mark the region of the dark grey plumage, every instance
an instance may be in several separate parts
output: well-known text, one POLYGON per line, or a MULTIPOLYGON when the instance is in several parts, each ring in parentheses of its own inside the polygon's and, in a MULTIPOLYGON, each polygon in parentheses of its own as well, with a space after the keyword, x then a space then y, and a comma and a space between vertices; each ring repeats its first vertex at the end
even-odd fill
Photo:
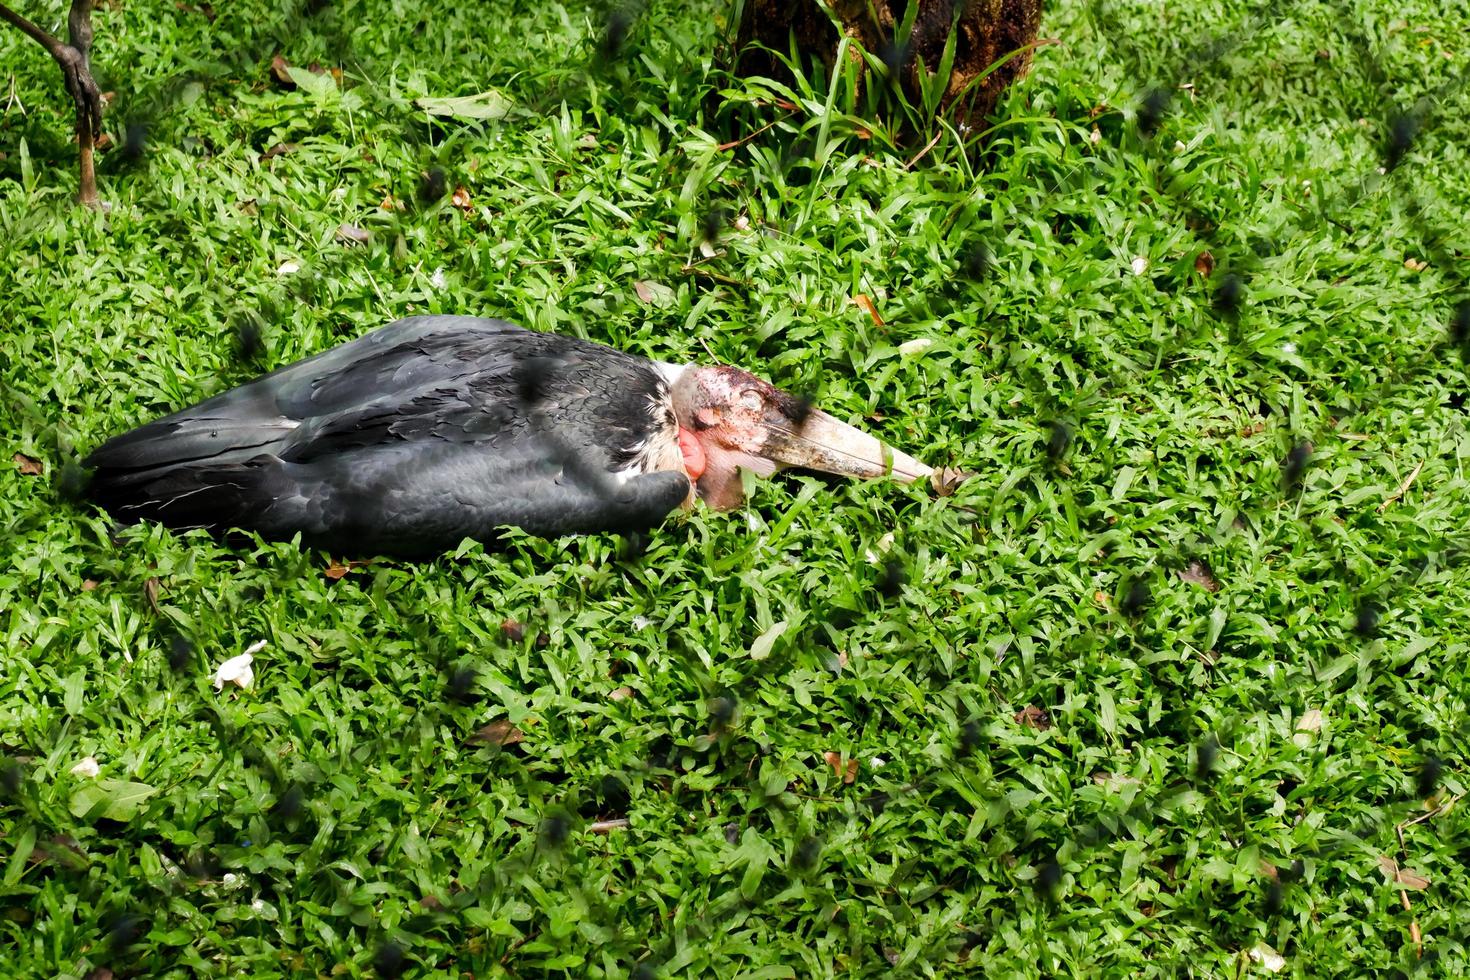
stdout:
POLYGON ((649 437, 677 438, 667 384, 653 363, 588 341, 528 331, 505 321, 457 316, 411 317, 107 441, 84 462, 93 470, 90 497, 119 518, 156 520, 173 527, 241 528, 272 538, 292 538, 339 553, 427 557, 452 548, 467 537, 486 541, 507 525, 542 535, 645 529, 659 523, 690 496, 690 481, 683 471, 644 472, 649 437))

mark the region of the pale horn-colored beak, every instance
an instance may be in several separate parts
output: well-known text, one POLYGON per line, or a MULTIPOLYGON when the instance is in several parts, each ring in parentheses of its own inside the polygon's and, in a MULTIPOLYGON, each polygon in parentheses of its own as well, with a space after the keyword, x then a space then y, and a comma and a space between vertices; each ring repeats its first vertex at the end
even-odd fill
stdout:
POLYGON ((933 468, 900 451, 888 447, 874 437, 819 410, 810 410, 803 419, 772 426, 762 455, 782 466, 798 467, 836 475, 864 478, 892 477, 907 484, 933 475, 933 468))

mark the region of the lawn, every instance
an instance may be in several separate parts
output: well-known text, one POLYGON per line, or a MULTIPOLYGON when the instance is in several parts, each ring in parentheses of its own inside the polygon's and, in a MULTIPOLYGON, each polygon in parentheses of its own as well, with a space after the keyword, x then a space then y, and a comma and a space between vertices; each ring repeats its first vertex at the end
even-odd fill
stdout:
MULTIPOLYGON (((918 117, 885 132, 868 101, 819 75, 782 92, 719 71, 726 5, 655 0, 629 15, 573 5, 112 1, 97 12, 96 72, 113 99, 99 172, 106 214, 77 209, 70 108, 53 63, 14 30, 0 32, 0 449, 0 960, 4 976, 918 976, 1463 974, 1470 969, 1470 804, 1467 800, 1470 489, 1465 403, 1470 232, 1467 12, 1428 1, 1054 4, 1031 73, 998 108, 992 133, 969 154, 918 117), (929 462, 975 473, 955 494, 791 474, 756 484, 744 511, 675 518, 651 535, 467 545, 434 563, 345 565, 322 553, 130 526, 68 501, 76 457, 112 434, 412 312, 492 314, 675 361, 718 358, 753 369, 929 462), (493 119, 432 118, 413 101, 493 90, 493 119), (216 667, 258 642, 252 688, 214 688, 216 667)), ((19 4, 50 28, 63 20, 58 0, 19 4)))

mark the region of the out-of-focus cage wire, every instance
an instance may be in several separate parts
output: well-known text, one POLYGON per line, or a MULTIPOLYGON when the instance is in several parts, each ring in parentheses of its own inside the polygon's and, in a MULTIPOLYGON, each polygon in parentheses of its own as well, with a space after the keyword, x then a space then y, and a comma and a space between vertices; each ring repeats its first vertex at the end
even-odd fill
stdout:
MULTIPOLYGON (((1446 284, 1442 289, 1451 347, 1470 348, 1470 293, 1460 259, 1448 247, 1452 234, 1436 227, 1406 173, 1412 169, 1411 148, 1463 89, 1464 75, 1416 97, 1408 107, 1384 106, 1387 136, 1381 157, 1322 205, 1314 221, 1334 222, 1360 198, 1386 189, 1398 197, 1446 284)), ((267 728, 200 696, 203 688, 186 676, 198 660, 186 642, 176 641, 173 666, 185 675, 173 680, 180 703, 192 703, 193 720, 208 726, 217 738, 221 760, 205 782, 236 762, 253 772, 274 798, 266 820, 297 841, 314 840, 326 815, 312 808, 312 788, 389 748, 396 734, 378 731, 337 760, 343 768, 334 773, 324 753, 311 761, 322 773, 311 783, 293 777, 279 762, 267 728)), ((478 882, 467 882, 449 907, 428 907, 392 935, 371 934, 372 965, 383 976, 404 971, 415 933, 460 929, 465 908, 507 902, 556 861, 558 852, 575 845, 588 822, 559 811, 549 811, 514 852, 496 859, 478 882)), ((1159 178, 1165 157, 1158 138, 1185 66, 1196 77, 1290 12, 1291 0, 1274 0, 1248 12, 1231 28, 1200 40, 1173 71, 1158 72, 1135 93, 1135 138, 1118 151, 1137 155, 1155 173, 1155 185, 1168 197, 1170 182, 1159 178)), ((766 900, 731 891, 685 917, 682 938, 652 942, 611 918, 599 896, 575 882, 563 882, 585 902, 591 921, 615 937, 607 945, 635 975, 674 957, 677 943, 699 942, 739 914, 759 914, 766 900)), ((983 746, 984 734, 976 720, 964 718, 949 739, 945 763, 910 781, 883 783, 857 803, 869 815, 878 814, 896 799, 920 797, 944 788, 948 767, 963 767, 983 746)), ((114 952, 124 951, 146 933, 148 922, 167 913, 170 889, 154 894, 154 907, 112 907, 88 880, 78 880, 79 892, 110 912, 100 932, 114 952)), ((1262 255, 1230 255, 1231 246, 1203 229, 1195 236, 1224 272, 1214 284, 1220 317, 1234 316, 1262 255)), ((1182 748, 1191 763, 1150 799, 1140 798, 1132 815, 1146 820, 1150 803, 1210 779, 1220 742, 1212 735, 1182 748)), ((0 773, 4 789, 23 811, 19 830, 45 840, 51 823, 14 763, 0 773)), ((474 674, 445 661, 445 700, 416 706, 423 723, 432 728, 444 724, 453 705, 472 696, 474 674)), ((1090 8, 1090 20, 1123 58, 1139 68, 1148 61, 1103 3, 1090 8)), ((818 834, 804 833, 788 866, 773 871, 772 880, 799 878, 814 864, 823 844, 818 834)), ((1424 351, 1380 386, 1379 402, 1414 382, 1419 372, 1433 368, 1444 351, 1424 351)), ((1074 830, 1073 841, 1063 843, 1075 852, 1101 846, 1121 832, 1123 821, 1099 822, 1074 830)), ((1287 490, 1310 464, 1312 432, 1303 431, 1284 461, 1287 490)), ((723 694, 710 704, 711 738, 718 738, 736 716, 737 698, 723 694)), ((1046 900, 1061 877, 1057 854, 1041 854, 1037 860, 1036 890, 1046 900)), ((1120 607, 1125 614, 1140 612, 1150 601, 1147 581, 1140 579, 1129 586, 1120 607)), ((1058 460, 1067 454, 1070 437, 1058 422, 1045 444, 1048 455, 1058 460)), ((886 562, 879 590, 896 595, 903 587, 902 569, 886 562)), ((1367 35, 1348 33, 1359 41, 1359 54, 1373 70, 1383 73, 1367 35)), ((215 870, 201 853, 187 872, 207 876, 215 870)), ((1459 561, 1467 545, 1451 542, 1444 553, 1459 561)), ((1172 204, 1181 215, 1189 213, 1189 201, 1175 197, 1172 204)), ((1271 887, 1294 880, 1288 868, 1271 887)), ((172 875, 173 889, 183 888, 182 876, 172 875)), ((64 854, 65 842, 54 842, 51 849, 64 854)))

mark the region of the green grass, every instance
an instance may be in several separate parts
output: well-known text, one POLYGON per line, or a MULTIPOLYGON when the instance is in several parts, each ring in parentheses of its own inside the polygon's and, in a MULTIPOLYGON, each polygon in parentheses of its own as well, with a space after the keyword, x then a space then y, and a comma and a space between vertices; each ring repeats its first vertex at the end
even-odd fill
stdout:
POLYGON ((1470 966, 1468 779, 1465 365, 1444 331, 1466 278, 1470 125, 1454 88, 1393 173, 1377 175, 1391 114, 1464 74, 1470 17, 1429 1, 1283 4, 1207 64, 1199 40, 1249 22, 1233 4, 1065 6, 1049 11, 1033 72, 1001 108, 990 144, 967 158, 948 138, 910 168, 928 133, 885 132, 843 87, 815 77, 790 112, 713 68, 721 6, 651 2, 615 59, 597 62, 602 12, 544 4, 422 6, 355 0, 294 18, 255 0, 216 4, 217 18, 141 0, 98 11, 96 60, 119 144, 129 121, 148 124, 143 160, 102 156, 103 215, 76 210, 69 113, 54 66, 13 31, 0 35, 0 72, 21 102, 0 117, 0 528, 0 895, 0 958, 5 976, 371 975, 403 962, 413 975, 746 976, 1264 974, 1250 950, 1271 947, 1293 975, 1464 974, 1470 966), (672 520, 639 546, 610 537, 473 547, 423 566, 379 562, 329 580, 327 556, 279 544, 237 547, 144 525, 121 532, 53 488, 64 461, 124 429, 414 311, 499 315, 670 359, 722 358, 757 370, 923 458, 977 473, 956 496, 790 475, 756 486, 747 511, 672 520), (410 101, 496 88, 515 103, 500 121, 431 123, 410 101), (341 65, 346 90, 285 91, 269 75, 276 52, 295 64, 341 65), (253 691, 214 691, 215 667, 262 638, 253 691), (1144 93, 1159 82, 1187 83, 1149 141, 1133 122, 1144 93), (438 166, 471 206, 418 199, 419 174, 438 166), (70 769, 92 755, 106 779, 152 788, 133 804, 70 769), (713 211, 730 218, 714 258, 689 265, 713 211), (1387 856, 1429 881, 1404 901, 1379 864, 1387 856), (1237 316, 1212 305, 1226 273, 1246 284, 1237 316), (470 737, 497 720, 524 734, 504 747, 470 737), (236 352, 241 324, 264 325, 257 357, 236 352), (1314 448, 1294 487, 1282 461, 1304 441, 1314 448), (1205 561, 1218 592, 1179 576, 1205 561), (365 246, 337 241, 343 223, 372 233, 365 246), (858 762, 846 785, 824 752, 858 762), (14 452, 43 461, 44 476, 22 474, 14 452), (784 622, 764 660, 751 647, 784 622), (853 304, 871 296, 884 326, 853 304))

